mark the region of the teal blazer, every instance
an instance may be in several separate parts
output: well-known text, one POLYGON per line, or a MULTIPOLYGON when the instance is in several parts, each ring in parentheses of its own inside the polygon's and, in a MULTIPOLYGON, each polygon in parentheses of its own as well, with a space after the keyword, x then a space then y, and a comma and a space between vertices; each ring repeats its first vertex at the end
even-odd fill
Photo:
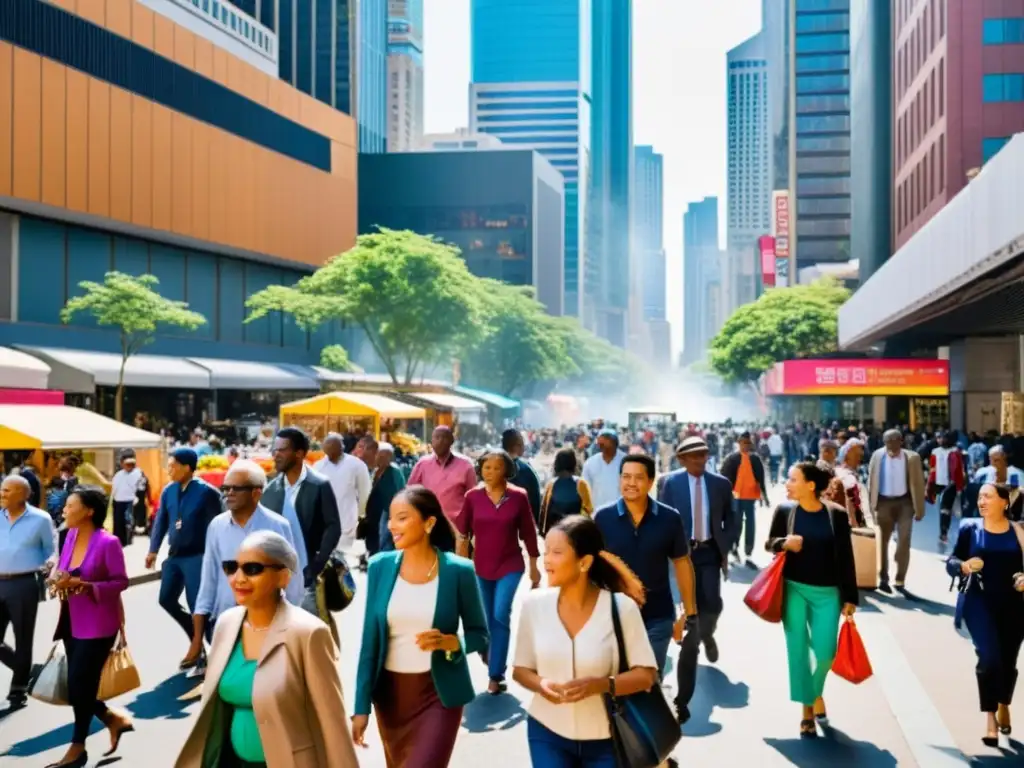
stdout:
MULTIPOLYGON (((445 651, 434 651, 431 656, 431 675, 441 703, 447 708, 464 706, 474 699, 475 693, 471 680, 467 656, 488 648, 488 635, 480 592, 473 564, 470 560, 445 552, 439 552, 438 592, 433 627, 445 634, 458 634, 460 621, 463 629, 460 651, 453 654, 449 662, 445 651)), ((387 616, 388 606, 398 575, 402 557, 402 551, 380 552, 369 560, 366 603, 363 631, 356 681, 355 715, 370 715, 373 694, 387 658, 389 634, 387 616)))

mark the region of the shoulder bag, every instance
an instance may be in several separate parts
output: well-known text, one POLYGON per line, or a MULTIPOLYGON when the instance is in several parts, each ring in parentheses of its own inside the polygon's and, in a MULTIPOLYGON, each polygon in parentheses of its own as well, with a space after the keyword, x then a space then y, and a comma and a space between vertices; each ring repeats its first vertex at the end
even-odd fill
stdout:
POLYGON ((134 690, 141 686, 140 675, 135 665, 126 641, 123 601, 121 607, 122 620, 118 635, 102 670, 97 696, 98 701, 107 701, 134 690))
POLYGON ((57 640, 53 645, 46 659, 29 692, 30 697, 54 705, 69 705, 68 674, 68 666, 62 642, 57 640))
MULTIPOLYGON (((621 697, 616 695, 613 676, 610 681, 610 690, 603 698, 608 717, 617 767, 622 768, 655 768, 663 763, 669 757, 681 738, 680 726, 658 684, 648 690, 621 697)), ((623 674, 630 669, 614 592, 611 596, 612 618, 618 652, 618 673, 623 674)))
MULTIPOLYGON (((786 559, 786 550, 776 553, 771 564, 756 575, 744 597, 744 603, 758 616, 771 623, 778 623, 782 621, 784 590, 784 570, 786 559)), ((782 508, 787 509, 787 534, 792 536, 795 522, 796 504, 791 504, 782 508)))

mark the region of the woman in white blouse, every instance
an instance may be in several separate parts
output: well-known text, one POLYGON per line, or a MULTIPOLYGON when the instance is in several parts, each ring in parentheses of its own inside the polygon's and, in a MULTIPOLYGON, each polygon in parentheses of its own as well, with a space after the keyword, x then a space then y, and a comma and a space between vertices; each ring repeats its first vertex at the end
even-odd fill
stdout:
POLYGON ((519 619, 513 679, 535 694, 529 708, 528 739, 533 768, 616 768, 607 714, 601 697, 610 691, 610 680, 614 677, 616 695, 625 696, 652 688, 658 681, 656 661, 635 599, 642 600, 643 589, 637 577, 619 560, 603 550, 603 536, 594 521, 584 516, 569 516, 551 529, 545 540, 544 566, 550 588, 531 593, 526 599, 519 619), (618 675, 618 653, 612 618, 611 599, 616 599, 630 671, 618 675))

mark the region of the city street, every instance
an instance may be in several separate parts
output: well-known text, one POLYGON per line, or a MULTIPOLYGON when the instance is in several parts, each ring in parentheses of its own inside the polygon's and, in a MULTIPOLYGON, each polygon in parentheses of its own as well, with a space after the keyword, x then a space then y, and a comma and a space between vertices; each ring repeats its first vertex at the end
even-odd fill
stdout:
MULTIPOLYGON (((726 610, 717 633, 722 656, 717 666, 701 666, 698 689, 677 755, 683 765, 833 766, 942 768, 959 765, 1008 765, 1024 760, 1024 745, 1004 740, 1001 751, 984 747, 979 739, 985 723, 978 711, 970 642, 956 633, 952 620, 954 597, 936 550, 937 520, 933 509, 916 530, 909 586, 920 599, 911 601, 899 596, 867 595, 857 617, 876 675, 858 687, 832 676, 825 691, 833 728, 813 743, 797 738, 799 709, 789 701, 782 628, 761 622, 741 602, 752 571, 738 567, 725 589, 726 610)), ((171 767, 197 705, 180 699, 196 687, 175 669, 185 650, 185 638, 157 605, 158 583, 133 586, 125 595, 129 643, 143 679, 143 688, 116 702, 134 714, 137 731, 124 737, 118 757, 100 761, 108 738, 98 730, 89 743, 94 765, 171 767)), ((476 768, 485 760, 490 768, 528 765, 523 691, 512 684, 509 695, 492 697, 482 694, 466 709, 453 767, 476 768)), ((60 758, 70 735, 70 710, 32 701, 26 709, 0 719, 0 764, 11 768, 40 766, 60 758)), ((352 699, 363 606, 360 593, 358 601, 338 619, 343 639, 342 671, 347 703, 352 699)), ((43 605, 36 640, 36 659, 44 658, 56 619, 56 603, 43 605)), ((377 735, 371 730, 361 764, 370 768, 383 768, 384 762, 377 735)), ((477 660, 472 666, 479 691, 486 685, 485 667, 477 660)), ((6 691, 10 678, 6 668, 0 668, 0 691, 6 691)), ((759 542, 770 513, 761 510, 759 542)))

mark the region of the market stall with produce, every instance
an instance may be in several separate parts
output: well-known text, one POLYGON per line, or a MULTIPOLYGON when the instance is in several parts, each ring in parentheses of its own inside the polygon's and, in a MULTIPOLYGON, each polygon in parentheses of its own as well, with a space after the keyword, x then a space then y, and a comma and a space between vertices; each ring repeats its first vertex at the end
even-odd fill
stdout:
POLYGON ((315 442, 320 442, 332 431, 347 437, 358 437, 368 433, 380 440, 383 433, 390 436, 415 432, 425 434, 426 409, 383 396, 369 393, 332 391, 315 397, 297 401, 283 405, 280 412, 280 426, 295 426, 303 429, 315 442))

